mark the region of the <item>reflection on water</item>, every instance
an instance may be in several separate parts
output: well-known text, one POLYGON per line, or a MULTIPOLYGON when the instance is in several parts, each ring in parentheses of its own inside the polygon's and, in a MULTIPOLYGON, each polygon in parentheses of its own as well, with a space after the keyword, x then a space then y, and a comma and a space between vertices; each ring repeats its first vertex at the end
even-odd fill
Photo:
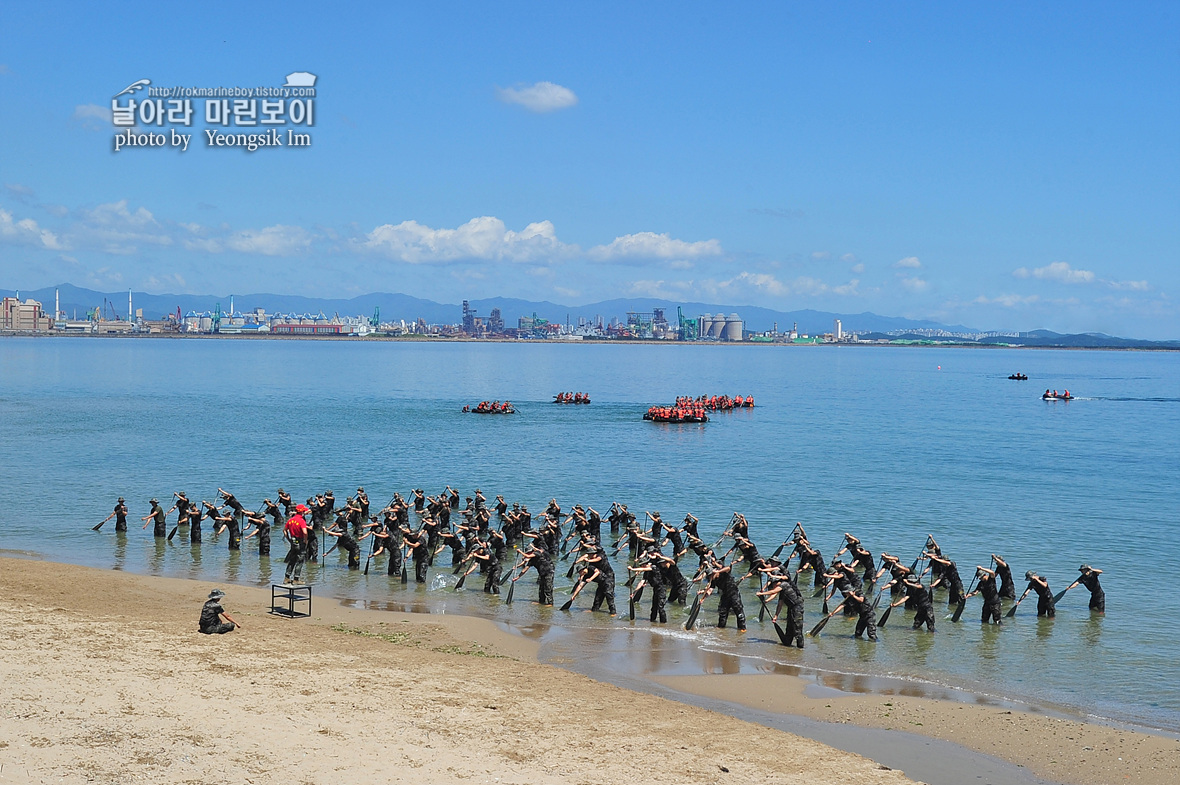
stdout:
POLYGON ((1100 643, 1103 615, 1092 611, 1090 617, 1082 626, 1080 632, 1080 636, 1083 643, 1090 647, 1097 647, 1100 643))
POLYGON ((127 536, 125 532, 116 532, 114 551, 113 569, 122 571, 125 567, 127 552, 127 536))
POLYGON ((167 552, 167 543, 165 538, 159 537, 153 537, 153 550, 152 555, 149 560, 148 569, 150 574, 155 575, 160 575, 164 572, 165 559, 167 552))

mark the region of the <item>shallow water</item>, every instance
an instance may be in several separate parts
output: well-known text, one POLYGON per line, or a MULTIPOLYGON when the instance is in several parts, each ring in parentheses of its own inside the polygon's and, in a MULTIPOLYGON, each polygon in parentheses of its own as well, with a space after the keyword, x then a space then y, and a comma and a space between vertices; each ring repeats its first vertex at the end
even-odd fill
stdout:
MULTIPOLYGON (((631 662, 660 673, 800 667, 841 689, 902 683, 924 691, 962 690, 986 700, 1016 699, 1180 731, 1180 678, 1174 666, 1180 623, 1159 598, 1160 585, 1180 569, 1180 547, 1172 537, 1180 503, 1180 356, 1161 353, 906 348, 313 342, 309 341, 7 338, 0 345, 0 548, 83 564, 155 574, 262 585, 282 576, 282 546, 276 536, 271 560, 249 552, 232 555, 207 532, 204 546, 158 542, 134 524, 126 536, 89 531, 123 494, 135 519, 176 490, 212 500, 220 484, 250 505, 285 486, 298 500, 331 487, 340 500, 364 484, 375 508, 396 491, 481 488, 539 511, 552 495, 566 508, 577 502, 605 511, 615 499, 675 521, 691 510, 709 541, 741 510, 763 552, 773 551, 798 520, 827 558, 849 530, 876 553, 886 549, 910 561, 931 532, 967 577, 995 551, 1008 558, 1017 576, 1031 568, 1047 576, 1055 592, 1072 582, 1082 561, 1104 569, 1108 615, 1091 616, 1082 587, 1067 594, 1054 621, 1037 620, 1032 600, 1000 629, 980 627, 974 600, 958 625, 940 618, 936 635, 912 632, 899 608, 875 645, 852 639, 852 624, 837 616, 803 652, 781 648, 746 592, 751 632, 676 629, 686 612, 676 608, 656 647, 646 621, 628 622, 622 586, 619 620, 583 611, 567 614, 531 604, 532 579, 521 582, 511 607, 474 590, 455 593, 449 569, 432 571, 437 588, 403 587, 377 564, 366 578, 330 556, 328 568, 310 567, 317 593, 399 608, 475 614, 523 625, 594 631, 597 663, 631 662), (757 409, 718 414, 705 425, 668 427, 639 420, 647 405, 701 392, 756 395, 757 409), (487 398, 512 399, 521 413, 506 417, 464 415, 461 406, 487 398), (589 392, 592 406, 558 406, 547 403, 558 390, 589 392), (1047 403, 1038 398, 1045 387, 1072 390, 1076 401, 1047 403), (1005 379, 1016 369, 1030 375, 1028 383, 1005 379)), ((819 600, 809 600, 806 627, 818 620, 819 600)), ((567 583, 558 570, 558 604, 567 583)), ((709 602, 701 622, 716 620, 709 602)))

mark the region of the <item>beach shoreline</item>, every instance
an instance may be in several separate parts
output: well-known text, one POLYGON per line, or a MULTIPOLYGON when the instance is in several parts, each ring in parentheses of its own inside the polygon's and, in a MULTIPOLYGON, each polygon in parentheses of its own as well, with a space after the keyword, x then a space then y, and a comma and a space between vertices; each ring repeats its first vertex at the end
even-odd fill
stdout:
MULTIPOLYGON (((1016 781, 1017 774, 1031 773, 1026 782, 1096 783, 1133 781, 1151 784, 1173 782, 1180 773, 1180 743, 1171 737, 1007 709, 904 696, 843 694, 827 688, 817 693, 804 678, 780 674, 684 675, 614 681, 628 696, 627 688, 675 699, 761 724, 766 732, 781 726, 809 736, 804 743, 841 756, 824 742, 905 760, 956 762, 956 748, 1007 762, 1013 768, 996 772, 999 781, 1016 781), (941 744, 936 754, 918 749, 930 738, 941 744), (841 735, 839 729, 864 731, 841 735)), ((223 640, 249 638, 261 627, 278 651, 306 646, 298 630, 314 630, 310 637, 326 636, 351 656, 374 647, 409 649, 418 655, 458 657, 461 663, 498 667, 509 662, 546 678, 581 680, 581 705, 607 686, 568 669, 537 663, 542 643, 493 621, 450 614, 401 613, 350 607, 326 597, 316 597, 313 620, 286 620, 265 613, 270 597, 264 588, 232 585, 226 607, 247 626, 223 640)), ((73 616, 90 604, 71 591, 78 584, 112 587, 121 620, 146 614, 152 624, 194 629, 202 593, 215 584, 208 581, 147 576, 33 560, 2 558, 0 563, 8 577, 13 600, 44 613, 73 616)), ((615 732, 642 736, 647 727, 623 722, 615 732)), ((979 767, 989 764, 985 758, 965 754, 959 764, 979 767)), ((202 645, 206 636, 185 634, 185 644, 202 645)), ((22 737, 19 725, 6 728, 9 739, 22 737)), ((0 750, 0 760, 13 755, 13 746, 0 750)), ((6 661, 20 661, 28 652, 23 650, 6 661)), ((718 719, 705 722, 711 730, 718 719)))

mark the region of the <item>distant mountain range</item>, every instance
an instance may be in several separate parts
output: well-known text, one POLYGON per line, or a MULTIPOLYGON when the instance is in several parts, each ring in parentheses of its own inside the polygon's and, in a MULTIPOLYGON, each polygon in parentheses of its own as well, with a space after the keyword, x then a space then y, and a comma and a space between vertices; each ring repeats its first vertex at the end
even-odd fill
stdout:
MULTIPOLYGON (((846 314, 809 310, 783 312, 755 306, 741 306, 636 298, 611 300, 580 306, 497 297, 469 301, 469 306, 485 319, 498 307, 506 326, 514 327, 520 317, 536 315, 555 323, 576 322, 581 318, 624 319, 628 311, 649 313, 655 308, 664 308, 667 321, 676 323, 678 306, 688 319, 704 314, 739 314, 747 330, 766 331, 777 325, 781 333, 796 325, 801 333, 820 334, 833 331, 833 320, 840 319, 845 332, 871 337, 931 340, 930 330, 974 335, 985 331, 960 325, 948 325, 932 321, 883 316, 869 312, 846 314)), ((233 301, 236 313, 262 308, 271 313, 370 315, 379 308, 382 321, 423 319, 429 324, 459 324, 462 320, 461 304, 446 304, 397 293, 371 293, 348 299, 334 299, 272 294, 234 294, 233 301)), ((987 337, 962 341, 981 344, 1018 344, 1026 346, 1093 348, 1155 348, 1180 349, 1180 341, 1145 341, 1092 333, 1065 335, 1046 330, 1036 330, 1013 337, 987 337)), ((88 310, 111 302, 114 313, 126 319, 127 292, 101 292, 65 284, 54 287, 20 291, 20 297, 39 300, 48 312, 53 310, 55 289, 60 292, 62 311, 82 318, 88 310)), ((161 319, 167 314, 212 311, 219 303, 223 312, 228 312, 231 296, 172 294, 155 295, 139 292, 133 294, 133 308, 142 310, 146 319, 161 319)), ((15 291, 0 289, 0 296, 13 296, 15 291)))
MULTIPOLYGON (((1058 348, 1100 348, 1123 349, 1135 348, 1180 350, 1180 340, 1154 341, 1116 337, 1100 333, 1063 334, 1041 329, 1020 333, 1016 336, 988 336, 971 339, 953 338, 956 343, 987 345, 1017 345, 1027 347, 1058 348)), ((887 334, 881 333, 870 333, 858 336, 866 340, 879 339, 925 341, 931 340, 930 335, 915 333, 898 333, 887 334)))
MULTIPOLYGON (((520 317, 536 315, 554 323, 576 322, 581 318, 592 320, 596 317, 625 319, 627 311, 650 313, 654 308, 664 308, 669 322, 676 322, 678 305, 686 317, 693 318, 703 314, 740 314, 747 330, 766 331, 777 325, 784 333, 797 323, 799 331, 810 334, 832 332, 834 319, 841 319, 844 332, 940 329, 952 332, 981 332, 961 325, 947 325, 931 321, 882 316, 873 313, 841 314, 810 310, 783 312, 755 306, 738 306, 639 298, 610 300, 582 306, 570 306, 544 301, 538 302, 499 297, 469 301, 481 318, 487 318, 493 308, 499 308, 506 326, 514 327, 520 317)), ((379 307, 382 321, 423 319, 429 324, 459 324, 462 320, 462 305, 441 303, 397 293, 371 293, 348 299, 334 299, 272 294, 233 294, 234 310, 240 313, 262 307, 269 313, 304 313, 349 316, 370 315, 379 307)), ((107 299, 121 318, 126 318, 127 292, 101 292, 65 284, 54 287, 20 291, 20 297, 38 299, 48 312, 53 310, 55 289, 59 291, 62 310, 72 317, 75 312, 82 318, 90 308, 102 307, 107 299)), ((230 295, 149 294, 133 291, 133 307, 149 319, 159 319, 179 308, 182 313, 212 311, 219 303, 223 312, 229 311, 230 295)), ((14 290, 0 290, 0 296, 13 296, 14 290)))

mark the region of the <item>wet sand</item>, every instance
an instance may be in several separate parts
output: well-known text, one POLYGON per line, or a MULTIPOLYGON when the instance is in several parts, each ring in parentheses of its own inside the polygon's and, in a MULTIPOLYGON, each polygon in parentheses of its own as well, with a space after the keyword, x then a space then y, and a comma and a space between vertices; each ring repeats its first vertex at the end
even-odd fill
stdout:
MULTIPOLYGON (((586 666, 562 660, 562 647, 548 643, 538 664, 539 644, 489 621, 462 616, 365 610, 317 597, 312 619, 292 620, 270 615, 268 590, 226 584, 226 608, 246 627, 223 637, 196 634, 199 607, 214 583, 144 576, 36 561, 0 559, 8 595, 0 615, 6 633, 0 665, 0 783, 29 781, 325 781, 346 771, 350 781, 626 782, 634 779, 637 767, 652 782, 715 782, 732 775, 754 782, 909 782, 900 772, 822 743, 857 751, 930 782, 1035 782, 1102 783, 1169 783, 1180 780, 1180 743, 1176 739, 993 706, 889 694, 852 694, 817 685, 816 680, 781 674, 678 675, 654 659, 625 668, 612 658, 584 656, 586 666)), ((579 635, 565 635, 565 646, 595 644, 579 635)))
POLYGON ((853 694, 811 684, 799 677, 773 674, 722 674, 718 675, 658 677, 657 682, 674 690, 774 715, 802 716, 823 722, 913 733, 949 742, 1014 763, 1047 780, 1080 785, 1110 785, 1129 782, 1141 785, 1169 785, 1180 781, 1180 739, 1008 708, 897 695, 853 694))
POLYGON ((901 773, 814 741, 681 703, 604 684, 578 674, 536 662, 537 645, 484 620, 440 615, 415 615, 350 609, 318 597, 310 620, 268 615, 269 591, 228 585, 225 608, 245 626, 225 636, 205 636, 196 632, 200 606, 214 583, 128 574, 38 561, 0 559, 5 590, 0 619, 5 634, 0 645, 0 783, 52 782, 441 783, 634 783, 790 782, 900 785, 911 781, 901 773))

